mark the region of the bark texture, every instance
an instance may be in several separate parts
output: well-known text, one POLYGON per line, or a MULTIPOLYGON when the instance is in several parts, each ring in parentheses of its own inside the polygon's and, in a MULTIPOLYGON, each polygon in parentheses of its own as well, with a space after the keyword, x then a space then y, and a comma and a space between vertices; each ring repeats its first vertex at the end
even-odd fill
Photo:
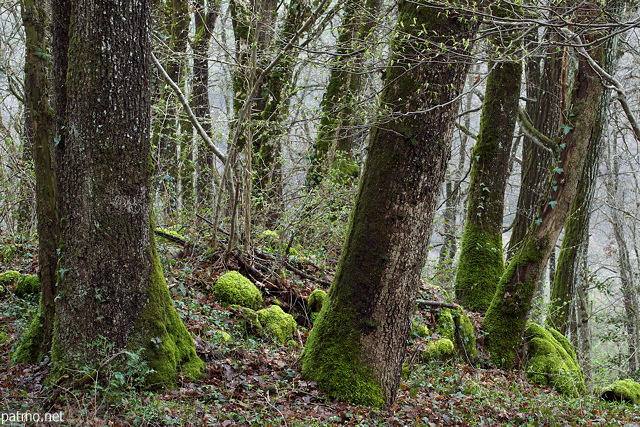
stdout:
POLYGON ((302 357, 303 375, 317 382, 320 388, 332 396, 371 406, 391 405, 396 398, 410 325, 409 320, 429 239, 436 201, 439 195, 450 151, 452 128, 468 68, 467 54, 479 22, 454 9, 445 14, 441 9, 403 0, 399 4, 398 35, 392 44, 393 55, 385 76, 385 87, 381 100, 382 123, 373 129, 368 154, 343 253, 333 282, 322 310, 311 332, 302 357), (430 46, 445 46, 435 50, 430 46))
POLYGON ((175 310, 163 277, 155 249, 150 208, 150 181, 151 173, 149 129, 150 125, 149 60, 150 47, 148 39, 149 0, 118 0, 110 2, 80 1, 70 3, 67 32, 69 39, 68 49, 64 49, 64 40, 59 41, 60 57, 68 51, 65 85, 66 100, 65 121, 57 153, 59 205, 61 220, 61 240, 52 360, 56 376, 97 363, 107 356, 96 343, 103 341, 113 345, 113 351, 144 349, 143 356, 155 371, 147 380, 152 384, 169 386, 175 383, 180 371, 190 378, 199 374, 204 365, 196 356, 193 341, 175 310))

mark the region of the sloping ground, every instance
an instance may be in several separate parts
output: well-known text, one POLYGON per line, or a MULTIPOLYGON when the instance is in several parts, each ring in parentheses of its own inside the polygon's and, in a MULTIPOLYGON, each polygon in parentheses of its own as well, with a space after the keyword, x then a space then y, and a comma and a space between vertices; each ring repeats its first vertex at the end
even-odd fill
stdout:
MULTIPOLYGON (((195 339, 199 355, 208 364, 205 376, 196 383, 182 383, 179 389, 156 393, 137 389, 135 379, 147 369, 137 361, 135 355, 122 355, 130 361, 126 372, 114 372, 102 367, 97 380, 81 387, 62 392, 47 412, 60 413, 64 422, 45 425, 108 426, 304 426, 345 425, 369 426, 516 425, 548 426, 565 425, 640 425, 640 407, 628 404, 608 403, 590 396, 579 398, 565 398, 550 390, 530 384, 522 374, 449 363, 421 364, 419 354, 426 344, 417 337, 407 352, 407 377, 403 380, 396 404, 388 410, 380 411, 331 400, 317 390, 315 384, 300 377, 299 357, 308 331, 299 326, 295 344, 279 345, 249 335, 236 320, 233 309, 221 305, 207 292, 214 278, 223 272, 214 263, 204 262, 194 257, 173 262, 168 276, 170 284, 187 291, 187 296, 175 297, 176 306, 195 339)), ((10 366, 8 362, 10 350, 28 323, 29 311, 35 307, 35 299, 21 299, 8 292, 0 297, 0 335, 4 330, 6 342, 0 338, 0 411, 9 416, 45 415, 39 406, 53 391, 45 382, 48 371, 47 364, 10 366)), ((24 273, 33 273, 36 265, 30 255, 1 264, 2 270, 16 269, 24 273)), ((291 287, 295 284, 300 295, 308 295, 318 284, 307 281, 289 279, 286 285, 291 287)), ((428 323, 432 315, 422 310, 419 316, 428 323)), ((87 372, 95 376, 97 369, 87 368, 87 372)))

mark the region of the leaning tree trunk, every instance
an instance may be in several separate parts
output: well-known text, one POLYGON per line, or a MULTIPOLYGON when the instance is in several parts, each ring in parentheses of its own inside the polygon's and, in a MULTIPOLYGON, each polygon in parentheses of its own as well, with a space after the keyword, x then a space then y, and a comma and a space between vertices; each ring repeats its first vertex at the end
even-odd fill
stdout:
MULTIPOLYGON (((504 368, 511 368, 516 364, 517 353, 530 309, 536 284, 540 280, 547 262, 565 222, 576 193, 590 145, 595 143, 593 132, 599 117, 599 106, 604 88, 598 76, 583 57, 579 57, 577 74, 570 99, 570 109, 565 116, 569 121, 565 125, 566 133, 561 140, 561 154, 549 185, 539 219, 533 222, 517 250, 500 282, 496 293, 483 321, 483 325, 487 333, 486 345, 493 363, 504 368)), ((584 18, 598 16, 598 6, 590 3, 588 7, 583 5, 578 13, 584 18)))
POLYGON ((56 90, 66 93, 67 107, 63 113, 66 120, 56 154, 59 192, 58 203, 62 226, 52 358, 54 377, 79 371, 84 367, 94 365, 120 350, 143 351, 142 357, 154 371, 147 379, 151 384, 169 386, 176 383, 179 370, 188 377, 196 376, 204 366, 196 354, 193 341, 175 310, 162 273, 153 238, 150 204, 150 116, 149 69, 150 47, 148 38, 149 0, 116 0, 109 2, 72 2, 70 6, 70 25, 53 34, 63 42, 55 44, 58 57, 66 55, 67 61, 65 87, 56 90), (63 43, 68 34, 68 49, 63 43), (102 341, 107 347, 95 345, 102 341))
POLYGON ((428 244, 434 212, 450 153, 452 129, 468 69, 467 59, 479 22, 458 9, 445 14, 438 8, 400 0, 397 26, 401 34, 392 43, 392 66, 386 70, 384 91, 381 95, 380 113, 389 115, 380 118, 378 126, 373 129, 367 158, 345 245, 334 280, 323 308, 309 336, 302 358, 302 375, 317 382, 319 387, 330 395, 350 401, 373 406, 391 405, 396 398, 410 326, 410 317, 428 244))
POLYGON ((470 310, 484 312, 489 306, 498 282, 504 271, 504 265, 502 245, 502 231, 504 207, 504 194, 509 173, 512 143, 518 109, 522 76, 522 65, 515 61, 496 62, 488 75, 478 138, 472 152, 469 195, 466 221, 461 243, 460 259, 455 284, 456 297, 462 306, 470 310))
POLYGON ((54 300, 56 293, 57 245, 59 237, 59 227, 56 204, 56 188, 53 151, 55 128, 55 117, 49 101, 49 84, 48 73, 50 62, 46 32, 49 19, 47 11, 42 2, 31 0, 23 0, 21 4, 26 46, 25 71, 25 106, 28 119, 25 127, 26 135, 33 150, 33 156, 36 186, 36 203, 38 242, 38 276, 41 284, 40 305, 34 321, 13 356, 15 362, 36 363, 50 350, 52 342, 54 311, 54 300))

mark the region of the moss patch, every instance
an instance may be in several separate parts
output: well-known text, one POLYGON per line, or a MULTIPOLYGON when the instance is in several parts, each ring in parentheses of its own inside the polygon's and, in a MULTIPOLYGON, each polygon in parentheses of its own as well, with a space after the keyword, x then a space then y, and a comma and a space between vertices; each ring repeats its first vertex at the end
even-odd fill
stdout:
POLYGON ((262 329, 264 335, 271 338, 280 344, 284 344, 289 340, 293 338, 297 325, 294 319, 291 315, 286 313, 278 306, 274 305, 268 308, 260 310, 256 312, 257 319, 262 329))
POLYGON ((23 297, 27 295, 31 295, 38 294, 41 288, 40 282, 37 275, 23 275, 17 282, 15 290, 15 294, 20 297, 23 297))
POLYGON ((42 314, 42 309, 40 306, 34 316, 28 329, 22 336, 17 346, 11 356, 11 360, 12 364, 25 363, 35 363, 41 360, 48 350, 45 344, 44 329, 42 314))
POLYGON ((476 332, 471 321, 464 311, 446 308, 440 311, 438 314, 437 326, 440 336, 447 339, 453 343, 459 357, 466 362, 473 363, 477 357, 476 340, 476 332))
POLYGON ((213 292, 216 297, 220 301, 253 309, 257 309, 264 305, 262 295, 251 281, 236 271, 231 271, 218 278, 213 287, 213 292))
POLYGON ((640 405, 640 383, 634 381, 630 379, 623 380, 618 380, 599 391, 600 397, 604 400, 614 402, 625 402, 640 405))
POLYGON ((305 378, 316 382, 321 390, 333 397, 359 404, 375 407, 383 407, 385 400, 381 385, 375 380, 370 367, 366 366, 360 358, 360 345, 359 341, 360 333, 356 327, 358 320, 351 307, 335 304, 330 296, 328 296, 313 328, 310 333, 302 355, 302 373, 305 378))
POLYGON ((318 315, 321 310, 325 300, 326 296, 326 292, 320 289, 315 289, 310 295, 308 299, 308 307, 310 314, 311 322, 314 323, 318 315))
POLYGON ((445 361, 453 359, 456 355, 456 350, 454 344, 450 339, 446 338, 441 338, 434 341, 429 342, 426 350, 421 353, 421 358, 424 362, 435 361, 433 360, 441 361, 445 361))
POLYGON ((581 369, 578 364, 574 349, 567 339, 554 329, 544 327, 534 323, 529 323, 525 331, 525 338, 528 345, 526 372, 528 379, 537 384, 550 386, 560 393, 567 396, 578 397, 586 392, 585 380, 581 369))
POLYGON ((0 285, 2 285, 6 287, 9 287, 17 284, 18 281, 22 276, 21 272, 10 270, 0 274, 0 285))

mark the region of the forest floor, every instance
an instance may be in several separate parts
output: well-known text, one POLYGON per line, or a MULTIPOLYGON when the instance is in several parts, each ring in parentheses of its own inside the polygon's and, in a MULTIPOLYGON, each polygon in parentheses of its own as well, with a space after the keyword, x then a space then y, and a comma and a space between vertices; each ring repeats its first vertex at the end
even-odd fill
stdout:
MULTIPOLYGON (((175 305, 195 340, 198 353, 207 366, 204 376, 196 382, 181 382, 175 390, 156 392, 136 388, 130 381, 142 368, 135 363, 135 356, 126 372, 113 372, 103 368, 99 380, 80 388, 64 390, 49 408, 43 408, 43 402, 53 393, 46 381, 49 367, 47 363, 10 366, 10 351, 26 328, 37 304, 37 297, 19 298, 9 291, 0 298, 0 418, 0 425, 36 425, 25 420, 48 416, 59 420, 38 425, 89 426, 313 426, 338 425, 375 426, 493 426, 506 425, 552 426, 615 425, 640 426, 640 407, 627 404, 605 402, 591 395, 578 398, 563 397, 550 389, 530 384, 521 372, 510 372, 455 363, 421 363, 418 357, 423 341, 415 337, 408 350, 406 374, 401 383, 396 403, 389 409, 376 410, 331 399, 321 393, 315 384, 301 377, 299 359, 308 330, 299 326, 295 344, 279 345, 247 334, 234 317, 233 310, 217 302, 209 292, 215 278, 224 272, 221 262, 212 262, 213 257, 187 250, 187 254, 168 261, 166 251, 164 262, 169 285, 178 296, 174 296, 175 305), (230 333, 231 339, 225 342, 220 330, 230 333)), ((295 295, 306 296, 319 286, 317 282, 275 267, 271 263, 271 294, 278 284, 295 295)), ((13 270, 34 275, 37 264, 34 244, 23 244, 19 255, 0 262, 0 271, 13 270)), ((331 267, 319 268, 310 263, 298 262, 296 268, 327 280, 331 275, 331 267)), ((425 311, 417 314, 428 323, 432 315, 425 311)), ((229 262, 225 268, 242 268, 242 263, 229 262)), ((89 366, 87 372, 98 372, 89 366)))

